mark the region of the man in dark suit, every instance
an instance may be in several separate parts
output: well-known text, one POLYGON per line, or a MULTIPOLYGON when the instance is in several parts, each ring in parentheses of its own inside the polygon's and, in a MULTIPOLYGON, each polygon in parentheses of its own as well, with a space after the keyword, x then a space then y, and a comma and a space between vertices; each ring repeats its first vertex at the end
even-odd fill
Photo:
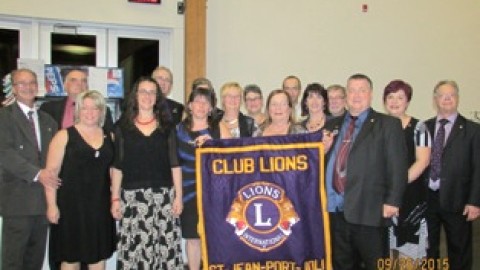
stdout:
MULTIPOLYGON (((78 94, 88 90, 88 84, 86 70, 80 69, 69 69, 64 76, 64 88, 68 96, 57 100, 45 102, 40 106, 40 110, 44 111, 51 115, 58 124, 61 129, 68 128, 74 124, 74 110, 75 100, 78 94)), ((107 132, 113 131, 113 121, 110 110, 107 108, 105 119, 104 128, 107 132)))
MULTIPOLYGON (((459 98, 459 89, 455 81, 441 81, 435 86, 433 99, 437 110, 437 115, 425 122, 433 138, 432 155, 427 182, 429 189, 427 219, 429 247, 427 251, 428 258, 439 258, 439 243, 441 227, 444 226, 447 240, 448 254, 448 263, 451 269, 460 269, 465 270, 472 269, 472 221, 480 217, 480 125, 468 120, 457 112, 459 98)), ((437 269, 444 269, 445 259, 434 260, 440 262, 437 269)))
POLYGON ((163 94, 166 98, 168 107, 175 125, 181 122, 183 117, 184 107, 181 103, 175 101, 167 97, 171 94, 173 79, 173 74, 169 68, 162 66, 158 66, 152 73, 152 77, 160 86, 161 90, 163 94))
POLYGON ((332 239, 333 269, 354 270, 359 269, 362 264, 368 269, 377 269, 377 261, 388 257, 388 250, 387 227, 390 223, 390 218, 398 214, 404 190, 407 184, 407 151, 401 124, 398 119, 376 112, 371 108, 372 94, 372 84, 370 79, 362 74, 354 74, 347 80, 347 104, 349 109, 343 116, 335 118, 327 122, 325 128, 336 136, 326 158, 326 181, 328 209, 330 216, 332 239))
POLYGON ((37 270, 42 268, 45 252, 48 223, 46 217, 46 205, 44 187, 57 188, 59 184, 59 180, 53 172, 44 169, 49 142, 57 130, 57 124, 49 115, 34 108, 34 101, 38 91, 37 79, 35 73, 27 69, 19 69, 12 73, 13 92, 16 98, 16 102, 10 106, 0 109, 0 207, 3 218, 2 243, 2 269, 9 270, 23 270, 28 269, 37 270))

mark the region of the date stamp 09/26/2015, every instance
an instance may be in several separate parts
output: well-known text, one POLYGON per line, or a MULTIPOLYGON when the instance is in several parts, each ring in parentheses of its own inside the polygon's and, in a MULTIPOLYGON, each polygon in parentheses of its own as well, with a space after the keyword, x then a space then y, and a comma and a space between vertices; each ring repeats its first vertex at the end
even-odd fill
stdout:
POLYGON ((410 269, 433 270, 438 269, 445 270, 449 270, 449 264, 448 257, 442 258, 421 258, 417 259, 405 257, 401 257, 397 258, 381 258, 377 260, 377 270, 392 270, 396 269, 405 270, 410 269))

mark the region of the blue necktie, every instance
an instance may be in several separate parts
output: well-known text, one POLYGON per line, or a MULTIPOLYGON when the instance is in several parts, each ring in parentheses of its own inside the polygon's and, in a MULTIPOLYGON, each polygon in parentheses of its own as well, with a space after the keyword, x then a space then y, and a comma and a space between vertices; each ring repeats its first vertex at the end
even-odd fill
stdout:
POLYGON ((440 176, 443 149, 445 140, 445 125, 450 121, 446 119, 442 119, 440 120, 439 121, 440 125, 437 132, 435 137, 432 151, 432 155, 430 171, 430 179, 434 181, 438 180, 440 176))

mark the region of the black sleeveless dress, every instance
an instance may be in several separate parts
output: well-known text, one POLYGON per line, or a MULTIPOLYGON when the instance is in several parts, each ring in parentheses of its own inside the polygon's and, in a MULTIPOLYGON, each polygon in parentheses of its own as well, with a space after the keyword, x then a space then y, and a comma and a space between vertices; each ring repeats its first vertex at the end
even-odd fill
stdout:
POLYGON ((59 223, 51 225, 50 246, 51 257, 57 262, 63 261, 72 262, 94 263, 108 258, 113 254, 115 246, 115 228, 114 221, 110 213, 110 184, 109 169, 113 159, 113 146, 110 136, 104 134, 104 141, 100 149, 95 149, 85 142, 75 127, 67 128, 68 140, 65 150, 60 176, 62 184, 57 191, 57 203, 60 213, 59 223))

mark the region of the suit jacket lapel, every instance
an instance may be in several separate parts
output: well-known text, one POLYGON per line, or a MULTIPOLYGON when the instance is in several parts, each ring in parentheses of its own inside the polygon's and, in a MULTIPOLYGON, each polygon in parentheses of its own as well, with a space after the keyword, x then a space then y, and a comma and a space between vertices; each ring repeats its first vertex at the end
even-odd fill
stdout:
POLYGON ((27 139, 35 146, 33 147, 37 147, 36 139, 30 123, 29 121, 17 103, 16 103, 12 105, 12 115, 14 120, 16 124, 24 134, 27 139))
POLYGON ((377 113, 372 109, 370 109, 370 111, 361 128, 351 147, 350 151, 352 151, 356 146, 356 145, 360 144, 362 140, 366 138, 371 131, 376 121, 376 117, 377 113))
POLYGON ((63 98, 59 104, 60 104, 60 107, 58 109, 58 119, 60 120, 58 124, 59 128, 59 130, 62 126, 64 116, 65 112, 65 109, 68 97, 64 97, 66 98, 63 98))
POLYGON ((51 140, 51 136, 53 135, 53 131, 51 126, 47 125, 46 118, 45 120, 45 115, 40 112, 39 112, 38 116, 39 120, 40 133, 41 137, 41 148, 42 152, 46 153, 48 149, 50 140, 51 140))
POLYGON ((454 122, 450 133, 447 139, 447 141, 444 147, 445 148, 447 148, 449 146, 456 136, 458 136, 460 132, 462 132, 465 127, 465 118, 459 114, 454 122))

